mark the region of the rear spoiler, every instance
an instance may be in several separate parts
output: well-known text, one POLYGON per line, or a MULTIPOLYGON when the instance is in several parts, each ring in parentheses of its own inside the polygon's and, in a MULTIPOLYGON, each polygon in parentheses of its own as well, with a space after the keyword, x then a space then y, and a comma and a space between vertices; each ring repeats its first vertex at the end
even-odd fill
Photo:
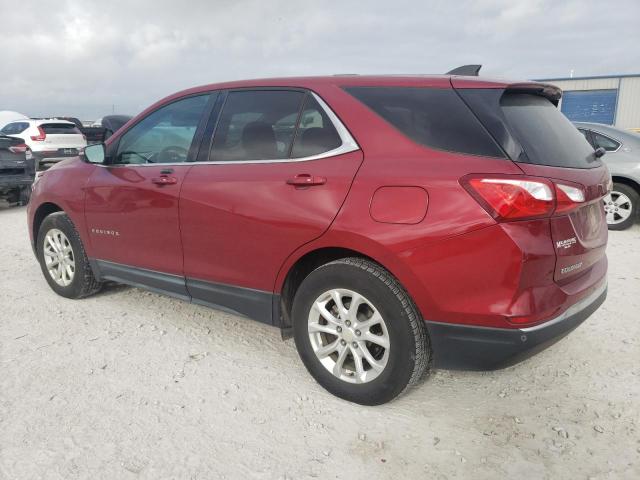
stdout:
MULTIPOLYGON (((456 89, 475 89, 480 88, 497 89, 501 89, 507 92, 514 92, 527 93, 542 96, 546 98, 557 106, 562 95, 562 90, 555 85, 533 81, 518 81, 514 82, 497 79, 471 78, 468 76, 459 76, 455 75, 450 78, 451 86, 456 89)), ((451 71, 454 72, 459 70, 457 69, 451 71)))
POLYGON ((557 106, 562 95, 562 90, 558 87, 554 85, 535 82, 526 82, 522 83, 517 83, 508 85, 505 91, 527 93, 542 96, 548 99, 557 106))

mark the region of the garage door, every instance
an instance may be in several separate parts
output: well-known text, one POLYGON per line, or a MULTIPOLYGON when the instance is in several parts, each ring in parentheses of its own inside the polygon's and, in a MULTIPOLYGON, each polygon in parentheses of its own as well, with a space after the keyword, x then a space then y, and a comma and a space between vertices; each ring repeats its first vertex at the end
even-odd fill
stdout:
POLYGON ((614 124, 618 89, 612 89, 610 90, 565 91, 562 96, 561 111, 572 121, 579 121, 601 123, 610 125, 614 124))

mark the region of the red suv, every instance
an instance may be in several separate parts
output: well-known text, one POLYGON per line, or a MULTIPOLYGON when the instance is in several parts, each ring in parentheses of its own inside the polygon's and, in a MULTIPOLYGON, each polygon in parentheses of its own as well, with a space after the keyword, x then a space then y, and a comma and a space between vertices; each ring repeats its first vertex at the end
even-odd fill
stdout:
POLYGON ((601 200, 610 187, 610 174, 584 138, 555 107, 562 92, 549 84, 517 83, 447 75, 443 76, 347 76, 273 79, 224 83, 189 89, 166 98, 132 119, 103 145, 87 146, 83 157, 64 161, 44 173, 35 185, 29 211, 29 232, 45 278, 55 293, 73 299, 96 293, 105 280, 117 281, 239 314, 281 328, 284 337, 293 335, 302 361, 316 380, 333 394, 364 405, 387 402, 418 381, 430 367, 490 369, 512 364, 550 345, 584 321, 606 299, 607 229, 601 200))

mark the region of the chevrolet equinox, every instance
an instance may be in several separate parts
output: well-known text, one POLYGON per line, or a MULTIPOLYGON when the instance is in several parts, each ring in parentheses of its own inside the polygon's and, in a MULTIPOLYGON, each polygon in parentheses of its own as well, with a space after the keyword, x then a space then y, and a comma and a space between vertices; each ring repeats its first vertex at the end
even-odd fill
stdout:
POLYGON ((483 79, 475 76, 445 75, 441 76, 344 76, 237 81, 189 89, 157 102, 128 123, 102 145, 89 145, 81 156, 58 163, 37 180, 28 212, 30 237, 46 281, 55 292, 70 299, 94 295, 105 281, 119 282, 236 313, 280 328, 284 337, 292 336, 307 371, 328 391, 350 401, 374 406, 391 400, 423 377, 430 368, 493 369, 513 364, 554 343, 590 316, 606 299, 607 231, 602 199, 612 187, 609 172, 583 136, 556 108, 562 92, 550 84, 483 79))

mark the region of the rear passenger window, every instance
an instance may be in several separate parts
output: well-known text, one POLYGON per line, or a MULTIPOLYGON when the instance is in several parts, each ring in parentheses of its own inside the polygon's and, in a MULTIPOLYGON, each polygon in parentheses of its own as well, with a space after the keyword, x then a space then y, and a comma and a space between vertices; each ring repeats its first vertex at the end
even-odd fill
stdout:
POLYGON ((423 145, 437 149, 475 155, 504 158, 504 154, 492 138, 486 131, 453 89, 442 89, 418 87, 347 87, 346 91, 359 100, 412 140, 423 145))
POLYGON ((333 124, 328 117, 324 110, 312 95, 308 95, 300 119, 292 151, 292 158, 299 158, 317 155, 338 148, 342 143, 341 139, 333 124))
POLYGON ((610 152, 615 151, 620 147, 620 143, 610 138, 593 131, 592 133, 594 141, 596 148, 601 147, 610 152))
POLYGON ((0 130, 0 133, 7 135, 13 135, 21 133, 29 127, 29 124, 26 122, 15 122, 7 125, 0 130))
POLYGON ((239 161, 285 159, 289 157, 297 121, 305 94, 298 91, 274 90, 264 90, 260 91, 236 91, 229 93, 222 111, 214 136, 210 160, 215 161, 239 161))

